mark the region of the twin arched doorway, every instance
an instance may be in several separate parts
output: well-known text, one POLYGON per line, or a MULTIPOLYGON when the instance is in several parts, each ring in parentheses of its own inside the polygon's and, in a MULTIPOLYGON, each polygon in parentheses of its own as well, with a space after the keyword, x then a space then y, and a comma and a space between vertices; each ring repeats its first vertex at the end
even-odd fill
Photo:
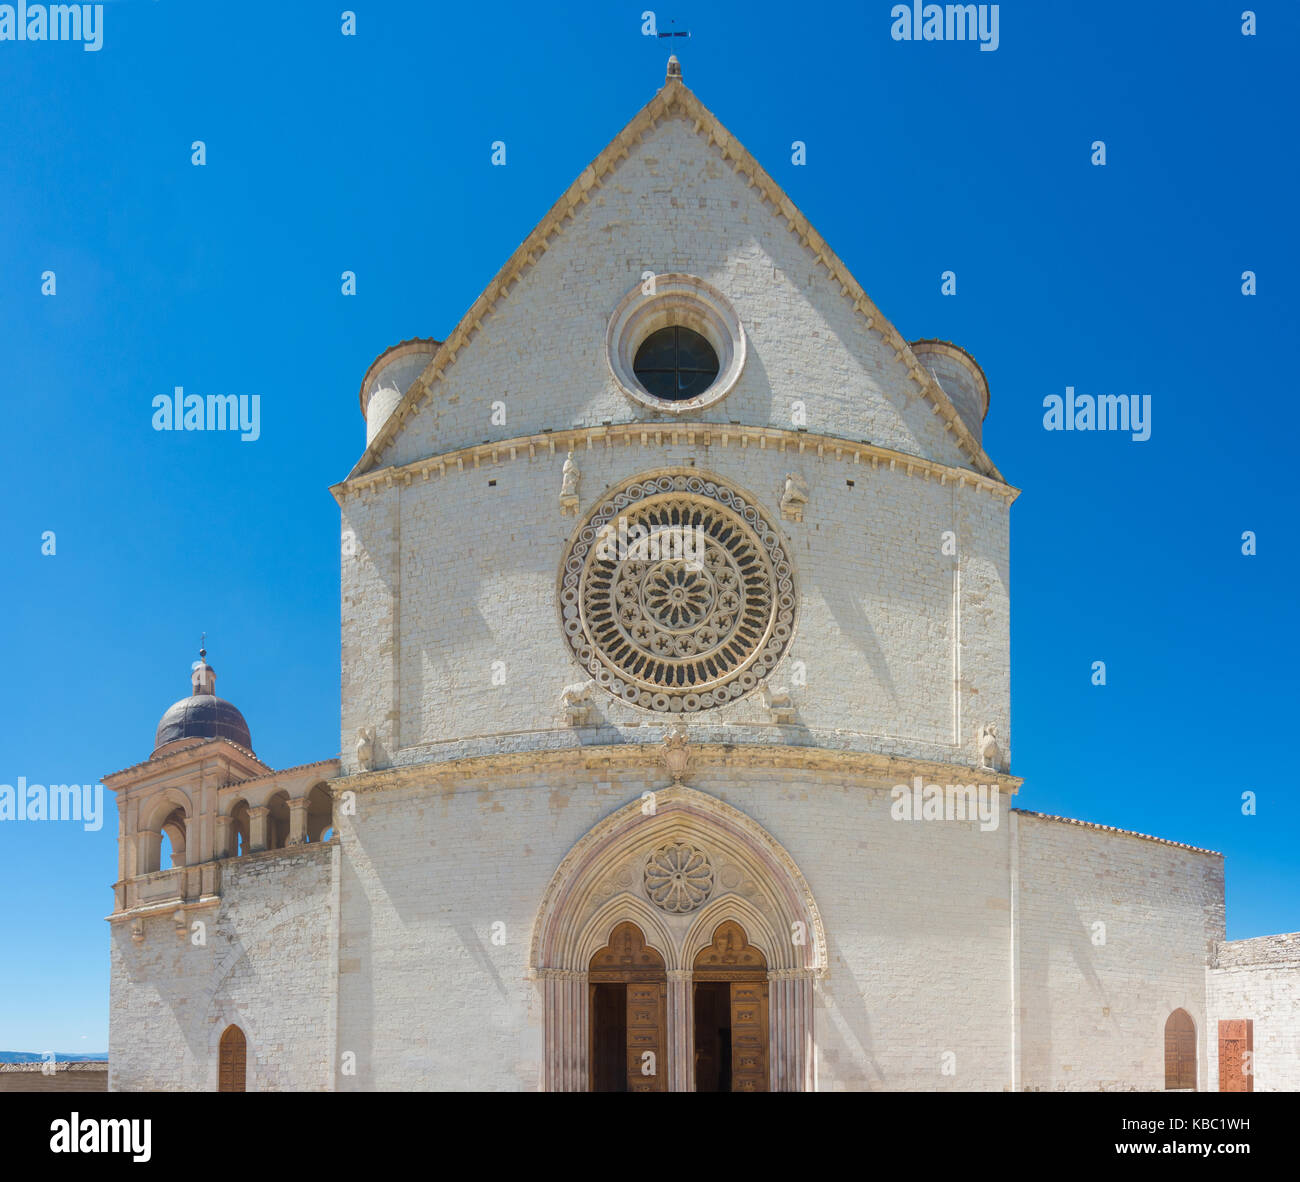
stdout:
POLYGON ((529 965, 541 983, 545 1037, 544 1085, 547 1090, 720 1091, 815 1090, 814 981, 826 969, 825 941, 821 918, 806 882, 787 852, 755 821, 716 798, 680 785, 657 792, 650 810, 639 799, 603 820, 573 847, 551 879, 534 924, 529 965))
MULTIPOLYGON (((668 1079, 667 972, 663 956, 645 943, 644 935, 634 922, 622 921, 611 931, 608 943, 593 955, 587 976, 589 1004, 589 1086, 592 1091, 665 1091, 668 1079)), ((690 979, 690 1029, 694 1090, 706 1092, 768 1091, 768 989, 766 957, 750 944, 743 926, 728 919, 717 927, 710 945, 697 954, 690 979)))

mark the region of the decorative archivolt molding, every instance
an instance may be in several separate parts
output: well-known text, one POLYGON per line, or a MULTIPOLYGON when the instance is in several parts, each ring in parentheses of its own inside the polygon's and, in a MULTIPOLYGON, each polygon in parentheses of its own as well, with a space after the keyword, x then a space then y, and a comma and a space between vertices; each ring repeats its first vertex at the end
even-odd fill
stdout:
POLYGON ((652 812, 640 797, 599 822, 570 850, 554 873, 537 912, 530 941, 529 968, 538 975, 553 971, 582 972, 618 922, 630 921, 639 925, 648 945, 660 952, 669 971, 689 971, 697 954, 711 943, 715 929, 727 918, 741 922, 751 943, 762 951, 770 968, 803 975, 825 973, 828 962, 823 921, 809 886, 789 853, 756 821, 721 800, 691 788, 676 785, 655 793, 652 812), (673 915, 653 904, 642 881, 647 856, 675 841, 705 850, 717 872, 717 886, 700 908, 673 915))
POLYGON ((900 473, 960 489, 967 487, 999 498, 1009 505, 1021 491, 1002 481, 965 469, 864 442, 848 440, 837 436, 756 425, 701 423, 646 424, 636 422, 595 427, 578 427, 468 446, 430 457, 349 477, 329 489, 339 504, 362 494, 372 494, 478 468, 542 456, 546 461, 583 447, 589 452, 597 448, 679 445, 750 449, 802 456, 809 454, 900 473))
POLYGON ((684 118, 747 183, 799 241, 864 320, 866 327, 879 335, 926 399, 979 471, 1000 483, 1000 473, 936 380, 913 353, 907 341, 883 315, 845 265, 773 179, 682 82, 680 76, 670 75, 662 88, 567 189, 466 312, 363 453, 349 477, 357 477, 374 466, 414 412, 432 398, 431 388, 455 361, 458 354, 480 330, 499 300, 506 299, 568 223, 631 151, 663 118, 684 118))

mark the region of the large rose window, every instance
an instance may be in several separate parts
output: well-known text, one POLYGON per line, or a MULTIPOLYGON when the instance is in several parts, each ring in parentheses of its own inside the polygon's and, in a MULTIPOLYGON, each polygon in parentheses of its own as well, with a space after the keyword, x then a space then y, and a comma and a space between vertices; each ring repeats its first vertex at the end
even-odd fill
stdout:
POLYGON ((632 704, 662 712, 693 712, 721 705, 752 691, 775 666, 789 644, 794 622, 795 596, 791 566, 776 531, 752 503, 727 485, 692 472, 633 480, 597 506, 570 548, 561 573, 560 600, 565 634, 578 659, 601 687, 632 704))

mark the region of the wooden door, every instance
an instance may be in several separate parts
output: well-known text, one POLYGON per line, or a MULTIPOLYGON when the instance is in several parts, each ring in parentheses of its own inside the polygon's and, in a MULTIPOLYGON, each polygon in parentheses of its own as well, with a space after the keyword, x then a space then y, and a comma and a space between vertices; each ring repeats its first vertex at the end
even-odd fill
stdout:
POLYGON ((1219 1091, 1224 1092, 1253 1092, 1253 1019, 1219 1020, 1219 1091))
POLYGON ((627 1091, 632 1092, 660 1092, 666 1090, 665 1052, 666 1010, 666 983, 652 982, 628 982, 627 990, 627 1091))
MULTIPOLYGON (((729 1027, 723 1033, 729 1041, 730 1091, 766 1092, 769 1085, 768 985, 766 959, 762 951, 749 943, 745 929, 738 923, 728 919, 715 928, 712 943, 697 954, 693 968, 696 983, 724 982, 729 991, 724 1001, 729 1027)), ((697 1048, 710 1041, 698 1027, 705 1010, 701 1007, 696 1013, 695 1041, 697 1048)), ((708 1086, 697 1069, 696 1087, 708 1086)), ((727 1086, 723 1075, 722 1086, 727 1086)))
POLYGON ((222 1034, 219 1046, 218 1092, 246 1092, 246 1039, 241 1029, 235 1025, 230 1025, 222 1034))
POLYGON ((1178 1009, 1171 1014, 1165 1025, 1165 1090, 1180 1089, 1195 1090, 1197 1085, 1196 1047, 1196 1035, 1194 1022, 1186 1011, 1178 1009))
POLYGON ((593 1091, 622 1090, 641 1092, 667 1090, 666 1037, 666 973, 662 953, 646 944, 641 930, 631 922, 622 922, 611 931, 608 944, 596 952, 589 963, 590 1065, 590 1086, 593 1091), (619 1058, 610 1072, 606 1059, 606 1049, 619 1058), (615 1036, 619 1041, 611 1048, 605 1044, 615 1036), (615 1003, 620 1007, 616 1014, 611 1009, 615 1003))
POLYGON ((768 1038, 767 1021, 767 981, 734 981, 730 983, 731 1006, 732 1090, 739 1092, 764 1092, 768 1090, 767 1055, 768 1038))

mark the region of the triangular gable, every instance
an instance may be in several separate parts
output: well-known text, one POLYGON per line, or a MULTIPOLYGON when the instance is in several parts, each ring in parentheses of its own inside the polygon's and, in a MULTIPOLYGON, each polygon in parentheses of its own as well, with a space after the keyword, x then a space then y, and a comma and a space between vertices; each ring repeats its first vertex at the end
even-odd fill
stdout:
POLYGON ((403 429, 406 420, 431 394, 431 390, 480 328, 498 300, 506 299, 525 271, 541 257, 572 218, 629 155, 632 148, 664 118, 681 118, 693 122, 694 128, 734 171, 746 178, 749 187, 757 189, 762 200, 778 210, 816 265, 825 268, 832 283, 839 286, 841 298, 849 300, 867 328, 878 334, 939 417, 975 470, 1002 483, 1006 482, 930 371, 919 362, 905 339, 875 305, 843 263, 774 180, 684 84, 671 63, 666 83, 569 187, 501 269, 442 344, 363 453, 347 479, 357 477, 375 467, 403 429))

